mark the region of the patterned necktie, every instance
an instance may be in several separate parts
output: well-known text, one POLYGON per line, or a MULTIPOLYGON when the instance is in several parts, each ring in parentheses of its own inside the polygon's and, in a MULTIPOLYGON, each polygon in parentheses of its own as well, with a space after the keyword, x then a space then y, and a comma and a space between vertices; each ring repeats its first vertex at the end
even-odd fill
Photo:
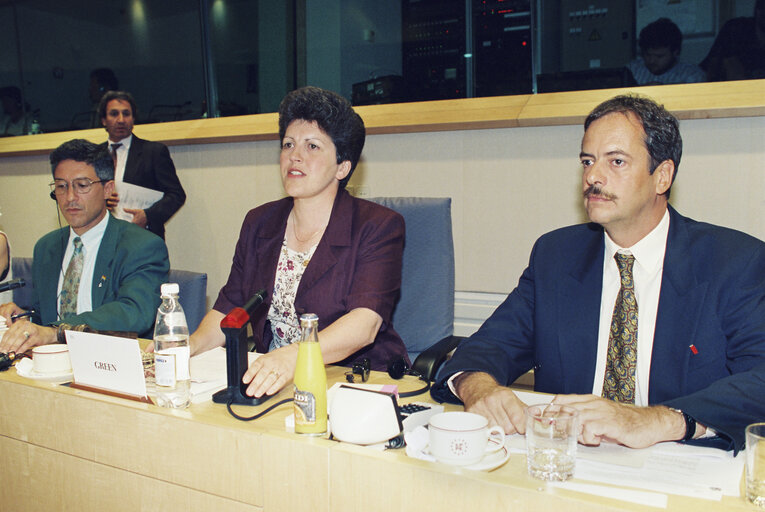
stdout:
POLYGON ((633 276, 633 267, 635 259, 633 255, 616 253, 615 258, 619 268, 621 284, 615 303, 610 330, 605 374, 602 395, 605 398, 625 403, 635 403, 635 382, 637 343, 638 319, 638 307, 635 295, 633 276))
POLYGON ((123 145, 122 143, 112 143, 110 146, 111 150, 111 154, 114 164, 115 169, 116 169, 117 163, 117 149, 123 145))
POLYGON ((73 239, 74 250, 65 274, 60 297, 60 318, 64 319, 69 316, 77 314, 78 291, 83 267, 84 257, 82 250, 83 246, 81 238, 77 237, 73 239))

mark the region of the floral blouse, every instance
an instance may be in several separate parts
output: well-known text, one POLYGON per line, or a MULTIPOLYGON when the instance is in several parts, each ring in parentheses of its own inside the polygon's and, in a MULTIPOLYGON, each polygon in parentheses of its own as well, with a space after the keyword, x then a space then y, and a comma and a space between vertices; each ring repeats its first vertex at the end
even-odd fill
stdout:
POLYGON ((301 333, 299 322, 294 305, 299 284, 305 269, 309 263, 316 249, 316 245, 306 252, 297 252, 287 247, 286 238, 282 244, 282 246, 276 272, 272 301, 267 317, 270 322, 273 335, 269 348, 269 352, 298 341, 301 333))

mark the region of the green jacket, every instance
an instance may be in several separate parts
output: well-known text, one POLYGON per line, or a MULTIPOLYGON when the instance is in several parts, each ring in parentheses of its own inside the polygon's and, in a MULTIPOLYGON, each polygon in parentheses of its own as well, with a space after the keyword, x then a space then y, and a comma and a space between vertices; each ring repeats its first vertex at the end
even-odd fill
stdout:
POLYGON ((167 280, 169 268, 168 252, 164 241, 157 236, 133 224, 114 218, 110 215, 98 252, 93 274, 92 291, 92 311, 59 319, 57 312, 57 289, 64 256, 69 237, 69 227, 61 228, 42 237, 35 246, 32 273, 34 285, 33 306, 37 313, 36 321, 43 325, 55 325, 63 321, 72 325, 86 324, 97 330, 137 332, 140 336, 151 337, 156 311, 160 303, 160 285, 167 280))

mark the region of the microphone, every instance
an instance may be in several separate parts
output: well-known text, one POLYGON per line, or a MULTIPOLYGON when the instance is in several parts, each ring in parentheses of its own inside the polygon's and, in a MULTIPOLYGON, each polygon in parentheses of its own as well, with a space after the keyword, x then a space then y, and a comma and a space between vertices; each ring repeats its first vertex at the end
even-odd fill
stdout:
POLYGON ((20 288, 26 285, 25 279, 21 278, 16 279, 7 281, 0 284, 0 292, 3 292, 15 289, 20 288))
POLYGON ((258 405, 271 398, 266 395, 259 398, 250 397, 245 394, 247 386, 242 383, 242 378, 248 367, 246 325, 256 310, 264 301, 267 293, 265 289, 261 289, 252 296, 244 306, 235 308, 221 320, 220 326, 225 336, 227 368, 227 387, 213 395, 212 400, 216 403, 247 405, 258 405))

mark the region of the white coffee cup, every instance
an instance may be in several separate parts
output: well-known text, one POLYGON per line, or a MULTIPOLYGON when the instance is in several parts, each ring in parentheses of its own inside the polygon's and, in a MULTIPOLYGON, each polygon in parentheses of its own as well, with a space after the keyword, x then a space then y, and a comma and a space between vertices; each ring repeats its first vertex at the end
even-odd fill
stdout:
POLYGON ((33 348, 33 370, 39 374, 62 374, 71 372, 71 365, 68 346, 64 344, 40 345, 33 348))
POLYGON ((438 413, 429 419, 429 451, 438 461, 447 464, 459 466, 466 466, 474 464, 482 460, 487 453, 497 451, 503 447, 505 435, 503 429, 498 426, 488 427, 488 420, 483 416, 473 413, 459 411, 438 413))

